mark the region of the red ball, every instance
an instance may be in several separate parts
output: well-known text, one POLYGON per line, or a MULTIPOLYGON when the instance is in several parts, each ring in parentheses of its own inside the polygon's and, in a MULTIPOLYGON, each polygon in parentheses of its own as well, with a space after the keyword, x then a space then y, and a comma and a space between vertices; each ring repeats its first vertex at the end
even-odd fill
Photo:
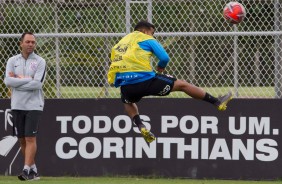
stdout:
POLYGON ((246 15, 246 13, 245 9, 243 5, 237 2, 230 2, 224 7, 223 12, 224 18, 230 23, 234 24, 238 24, 238 23, 242 22, 246 15))

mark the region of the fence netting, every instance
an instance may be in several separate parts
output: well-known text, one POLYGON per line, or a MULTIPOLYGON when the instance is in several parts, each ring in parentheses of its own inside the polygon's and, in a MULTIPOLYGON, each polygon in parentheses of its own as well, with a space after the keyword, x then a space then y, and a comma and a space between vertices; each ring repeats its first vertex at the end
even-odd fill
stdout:
MULTIPOLYGON (((237 25, 233 25, 226 22, 222 15, 223 7, 230 1, 224 0, 12 0, 0 0, 0 56, 1 61, 0 70, 3 77, 8 58, 19 53, 19 37, 23 32, 32 31, 37 37, 37 47, 36 52, 48 62, 48 74, 44 88, 46 98, 119 98, 119 90, 107 83, 107 72, 110 62, 109 56, 112 46, 126 34, 132 31, 135 24, 140 20, 149 20, 156 26, 156 39, 161 42, 172 59, 166 69, 166 73, 194 84, 206 90, 215 95, 223 94, 227 91, 232 90, 237 98, 282 98, 282 0, 250 0, 238 1, 246 7, 247 15, 243 22, 237 25)), ((9 92, 1 79, 1 98, 9 98, 9 92)), ((182 93, 174 93, 169 97, 187 97, 182 93)), ((153 58, 152 62, 155 67, 158 59, 153 58)))

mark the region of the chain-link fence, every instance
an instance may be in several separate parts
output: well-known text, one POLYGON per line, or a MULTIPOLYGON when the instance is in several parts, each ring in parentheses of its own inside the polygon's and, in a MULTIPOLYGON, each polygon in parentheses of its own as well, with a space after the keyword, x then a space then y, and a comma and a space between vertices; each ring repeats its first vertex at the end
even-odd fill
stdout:
MULTIPOLYGON (((44 87, 47 98, 114 98, 119 97, 119 90, 107 84, 107 71, 110 63, 109 56, 111 48, 121 37, 133 30, 133 26, 140 20, 147 19, 156 25, 156 37, 164 46, 170 56, 171 60, 167 68, 166 73, 185 80, 203 88, 216 96, 232 89, 237 97, 249 98, 253 97, 268 98, 282 98, 282 0, 250 0, 238 1, 245 6, 247 13, 245 20, 237 26, 228 24, 222 16, 223 7, 230 1, 226 0, 12 0, 0 0, 0 58, 2 63, 0 70, 3 77, 8 58, 19 52, 19 38, 22 32, 29 31, 34 32, 37 37, 37 53, 47 60, 48 66, 48 77, 44 87)), ((8 90, 1 79, 1 98, 8 98, 8 90)), ((174 93, 169 97, 186 97, 181 93, 174 93)), ((153 63, 158 62, 153 58, 153 63)))

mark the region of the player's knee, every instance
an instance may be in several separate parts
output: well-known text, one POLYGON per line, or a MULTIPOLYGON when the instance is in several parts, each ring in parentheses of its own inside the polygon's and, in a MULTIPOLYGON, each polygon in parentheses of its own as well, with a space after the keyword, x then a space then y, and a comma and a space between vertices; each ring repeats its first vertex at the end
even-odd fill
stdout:
POLYGON ((179 79, 175 81, 174 88, 175 91, 183 91, 188 85, 189 87, 189 83, 183 80, 179 80, 179 79))
POLYGON ((25 137, 26 144, 27 143, 31 143, 36 142, 36 138, 34 137, 25 137))

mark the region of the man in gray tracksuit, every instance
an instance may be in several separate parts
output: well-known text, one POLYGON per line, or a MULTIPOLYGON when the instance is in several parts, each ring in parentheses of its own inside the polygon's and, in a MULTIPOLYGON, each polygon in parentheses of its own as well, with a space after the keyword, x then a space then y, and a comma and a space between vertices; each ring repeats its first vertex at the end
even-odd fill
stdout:
POLYGON ((21 53, 10 58, 7 63, 4 83, 11 89, 11 104, 14 135, 18 137, 21 148, 24 158, 24 165, 23 172, 17 177, 21 180, 40 180, 35 163, 35 157, 37 148, 36 137, 38 130, 38 126, 42 113, 44 105, 44 96, 42 88, 46 73, 46 63, 44 59, 38 55, 34 53, 36 42, 35 36, 30 31, 22 34, 20 42, 21 53))

